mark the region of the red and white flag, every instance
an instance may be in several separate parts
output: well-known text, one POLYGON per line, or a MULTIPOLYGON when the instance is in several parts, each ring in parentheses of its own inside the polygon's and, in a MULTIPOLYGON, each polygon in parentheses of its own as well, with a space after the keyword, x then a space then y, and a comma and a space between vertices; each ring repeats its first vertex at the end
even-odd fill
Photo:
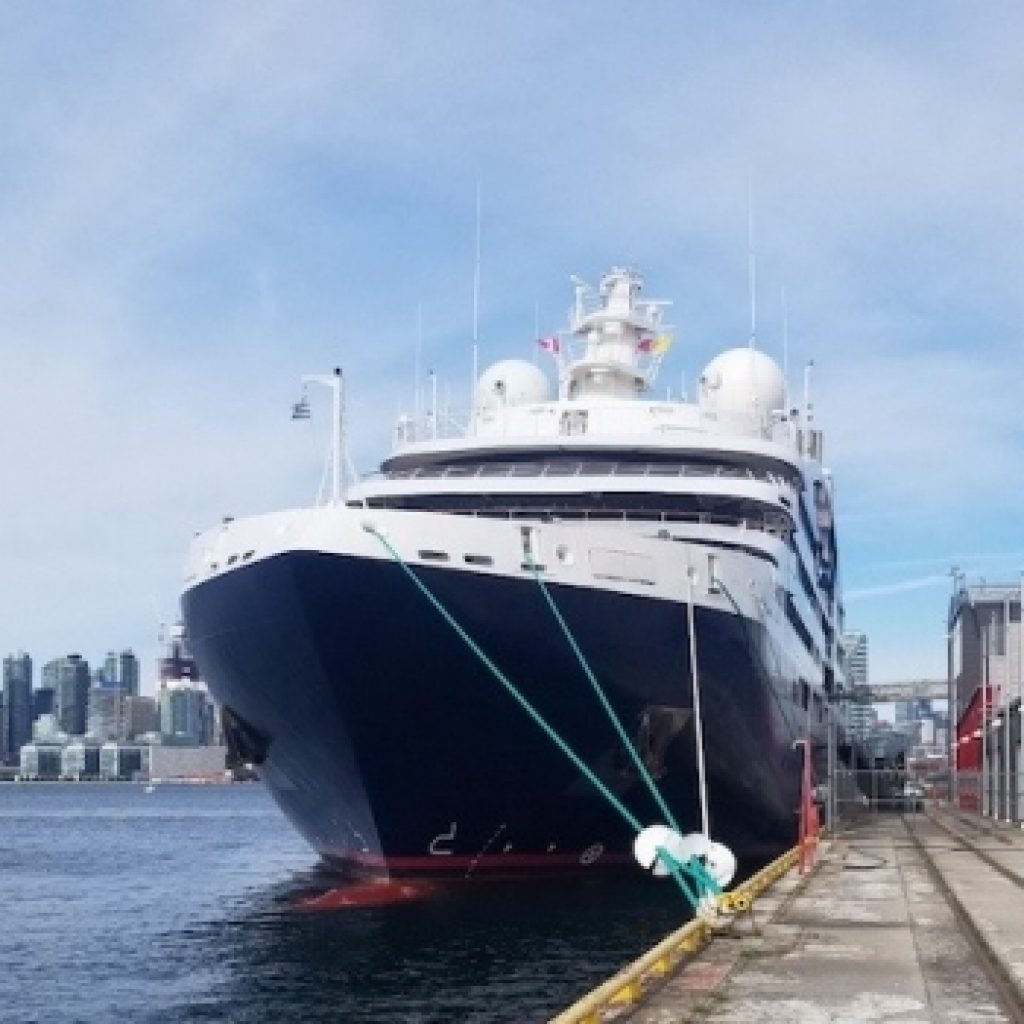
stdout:
POLYGON ((538 339, 537 345, 544 350, 556 355, 560 353, 560 342, 557 335, 538 339))
POLYGON ((652 351, 654 339, 650 337, 641 337, 636 344, 636 351, 642 353, 648 353, 652 351))

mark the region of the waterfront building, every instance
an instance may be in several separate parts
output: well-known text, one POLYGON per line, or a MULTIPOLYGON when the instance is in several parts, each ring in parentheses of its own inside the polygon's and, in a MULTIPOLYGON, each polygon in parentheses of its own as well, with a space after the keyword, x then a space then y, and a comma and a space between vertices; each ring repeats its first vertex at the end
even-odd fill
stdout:
POLYGON ((71 741, 62 749, 60 778, 78 781, 85 779, 94 779, 99 777, 99 768, 100 744, 93 740, 89 739, 78 738, 71 741))
POLYGON ((88 662, 78 654, 71 654, 63 658, 55 659, 44 666, 43 673, 44 683, 52 686, 55 695, 54 710, 62 730, 70 735, 84 735, 87 727, 88 709, 88 698, 91 680, 88 662))
POLYGON ((56 780, 61 776, 63 744, 58 742, 33 741, 22 746, 20 753, 19 778, 26 780, 56 780))
POLYGON ((154 780, 185 779, 199 779, 222 780, 226 770, 226 748, 222 746, 184 746, 160 744, 148 747, 148 769, 150 778, 154 780))
POLYGON ((957 588, 950 602, 948 622, 949 714, 955 783, 960 804, 996 817, 1018 821, 1024 819, 1024 768, 1021 751, 1021 696, 1024 685, 1024 648, 1021 624, 1021 599, 1024 583, 967 585, 962 577, 957 577, 957 588))
POLYGON ((848 685, 851 687, 867 685, 869 681, 868 662, 868 638, 865 632, 844 632, 843 637, 843 645, 846 651, 846 660, 848 675, 848 685))
POLYGON ((108 742, 100 746, 99 763, 100 779, 130 781, 144 774, 148 774, 149 764, 149 748, 139 745, 108 742))
POLYGON ((5 658, 3 664, 3 696, 2 737, 0 741, 4 763, 16 765, 20 763, 19 753, 21 746, 31 740, 32 730, 32 659, 26 652, 19 652, 5 658))
POLYGON ((160 720, 159 709, 156 699, 148 696, 125 696, 123 700, 122 723, 122 734, 120 738, 126 740, 136 740, 148 733, 158 733, 160 728, 160 720))
POLYGON ((32 741, 39 743, 58 743, 62 745, 67 742, 67 734, 61 731, 56 714, 44 714, 33 722, 32 731, 32 741))

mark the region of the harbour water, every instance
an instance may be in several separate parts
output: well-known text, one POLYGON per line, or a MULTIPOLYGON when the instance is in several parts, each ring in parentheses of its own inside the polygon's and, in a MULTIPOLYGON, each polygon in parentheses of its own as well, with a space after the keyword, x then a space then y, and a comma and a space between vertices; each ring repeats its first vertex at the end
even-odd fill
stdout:
POLYGON ((682 922, 687 913, 674 886, 638 875, 618 881, 492 882, 441 892, 409 904, 312 912, 295 908, 300 895, 329 883, 316 869, 315 854, 293 833, 259 783, 228 786, 157 786, 153 793, 129 784, 9 784, 0 786, 0 904, 6 954, 0 976, 0 1017, 14 1021, 185 1021, 526 1022, 543 1020, 682 922))

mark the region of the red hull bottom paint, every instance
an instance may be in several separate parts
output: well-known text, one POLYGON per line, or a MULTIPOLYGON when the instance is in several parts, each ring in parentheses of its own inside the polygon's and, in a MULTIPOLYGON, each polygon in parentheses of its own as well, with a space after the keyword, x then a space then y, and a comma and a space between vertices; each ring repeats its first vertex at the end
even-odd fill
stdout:
POLYGON ((383 906, 423 899, 433 894, 434 886, 424 882, 394 882, 382 881, 363 884, 357 884, 332 888, 315 895, 296 898, 294 904, 298 909, 306 911, 326 911, 347 908, 359 908, 383 906))
POLYGON ((477 855, 390 856, 386 857, 361 854, 325 858, 326 867, 354 877, 369 878, 378 873, 384 880, 402 877, 422 877, 464 879, 479 876, 509 875, 574 874, 627 867, 635 862, 628 853, 608 853, 595 847, 580 853, 506 853, 477 855))

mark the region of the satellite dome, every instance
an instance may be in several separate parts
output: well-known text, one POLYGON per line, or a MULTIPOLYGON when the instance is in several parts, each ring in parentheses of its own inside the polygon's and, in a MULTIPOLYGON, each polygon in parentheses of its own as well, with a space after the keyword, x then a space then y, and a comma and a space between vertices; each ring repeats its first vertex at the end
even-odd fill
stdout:
POLYGON ((511 359, 498 362, 486 369, 478 379, 475 390, 475 404, 478 409, 485 409, 537 403, 547 401, 549 397, 549 383, 547 377, 538 367, 527 361, 511 359))
POLYGON ((773 411, 784 409, 786 400, 786 385, 784 375, 776 362, 764 353, 754 348, 745 347, 729 350, 715 357, 705 368, 700 378, 700 404, 706 411, 730 418, 745 418, 761 421, 773 411))

